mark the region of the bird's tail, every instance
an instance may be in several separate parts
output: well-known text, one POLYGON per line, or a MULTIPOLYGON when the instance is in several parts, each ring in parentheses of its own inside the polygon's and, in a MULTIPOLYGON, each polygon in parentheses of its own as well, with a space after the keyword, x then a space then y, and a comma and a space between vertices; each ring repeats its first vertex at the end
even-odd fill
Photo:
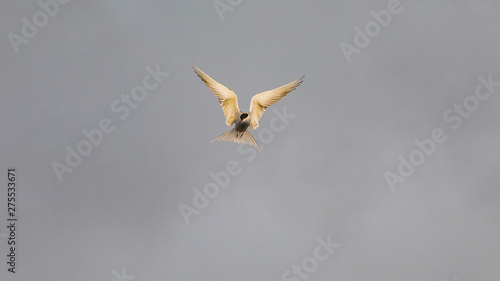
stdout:
POLYGON ((260 152, 260 148, 257 142, 248 130, 246 130, 243 132, 239 132, 234 128, 233 128, 228 131, 224 133, 212 141, 232 141, 236 143, 244 143, 257 147, 260 152))

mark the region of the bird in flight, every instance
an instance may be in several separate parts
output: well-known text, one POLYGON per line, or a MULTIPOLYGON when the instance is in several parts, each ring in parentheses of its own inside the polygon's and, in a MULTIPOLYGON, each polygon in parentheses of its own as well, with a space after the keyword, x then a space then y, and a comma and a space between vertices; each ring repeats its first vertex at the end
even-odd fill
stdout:
POLYGON ((257 94, 252 97, 250 104, 249 112, 242 112, 239 108, 236 94, 230 89, 219 83, 210 77, 193 64, 194 71, 197 75, 208 87, 218 99, 224 113, 226 120, 226 125, 230 127, 234 124, 235 126, 212 141, 219 140, 228 141, 232 141, 236 143, 245 143, 257 147, 260 152, 260 148, 257 142, 247 129, 248 128, 253 130, 259 127, 259 120, 266 109, 278 101, 292 91, 301 84, 304 76, 292 82, 272 90, 257 94))

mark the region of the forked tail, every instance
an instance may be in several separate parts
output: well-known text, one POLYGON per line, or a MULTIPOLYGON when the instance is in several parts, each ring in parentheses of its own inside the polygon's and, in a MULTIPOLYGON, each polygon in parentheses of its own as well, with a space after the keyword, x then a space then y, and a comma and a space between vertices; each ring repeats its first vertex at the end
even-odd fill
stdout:
POLYGON ((236 143, 245 143, 254 146, 258 148, 260 153, 260 148, 257 142, 248 130, 246 130, 243 132, 239 132, 234 128, 233 128, 228 131, 224 133, 212 141, 232 141, 236 143))

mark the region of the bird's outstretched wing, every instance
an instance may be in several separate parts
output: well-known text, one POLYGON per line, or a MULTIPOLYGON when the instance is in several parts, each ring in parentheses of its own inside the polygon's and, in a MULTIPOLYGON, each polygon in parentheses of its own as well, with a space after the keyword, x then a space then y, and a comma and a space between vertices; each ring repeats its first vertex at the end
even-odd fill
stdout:
POLYGON ((235 93, 230 89, 219 83, 210 77, 193 64, 194 71, 203 82, 205 83, 218 99, 223 110, 224 114, 226 118, 226 124, 231 127, 237 117, 237 113, 240 111, 238 105, 237 97, 235 93))
POLYGON ((251 130, 259 127, 259 121, 264 111, 270 106, 277 102, 282 98, 292 91, 302 83, 303 75, 302 77, 290 83, 272 90, 264 92, 257 94, 251 99, 250 110, 251 122, 249 126, 251 130))

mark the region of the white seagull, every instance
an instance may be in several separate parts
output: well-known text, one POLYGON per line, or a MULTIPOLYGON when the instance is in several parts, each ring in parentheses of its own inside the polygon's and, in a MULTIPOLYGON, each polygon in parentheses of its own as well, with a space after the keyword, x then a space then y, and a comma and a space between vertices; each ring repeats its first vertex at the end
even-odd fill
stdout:
POLYGON ((249 112, 241 112, 238 106, 237 95, 230 89, 219 83, 210 77, 193 64, 194 71, 209 88, 218 99, 223 110, 226 120, 226 124, 230 127, 235 123, 235 127, 224 133, 212 141, 218 140, 231 141, 238 143, 246 143, 255 146, 260 150, 259 145, 247 129, 248 127, 253 130, 259 127, 259 120, 266 109, 278 101, 292 91, 301 84, 304 76, 292 82, 272 90, 263 92, 255 95, 251 99, 249 112))

